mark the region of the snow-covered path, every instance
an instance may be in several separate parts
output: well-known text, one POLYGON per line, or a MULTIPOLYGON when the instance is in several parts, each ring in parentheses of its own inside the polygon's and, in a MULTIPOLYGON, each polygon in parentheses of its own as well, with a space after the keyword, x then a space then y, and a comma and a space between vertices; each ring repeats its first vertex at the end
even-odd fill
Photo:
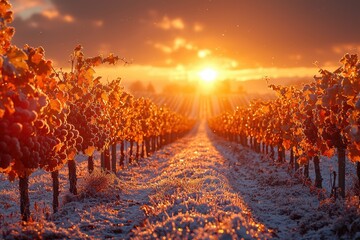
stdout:
POLYGON ((134 231, 136 238, 164 237, 173 238, 177 237, 202 239, 207 238, 221 238, 225 237, 238 238, 249 238, 254 237, 271 238, 272 234, 264 225, 254 219, 251 212, 228 178, 229 164, 228 160, 221 155, 207 135, 206 126, 202 124, 193 133, 174 144, 170 148, 173 153, 164 158, 158 158, 157 167, 157 172, 153 178, 145 181, 154 188, 149 197, 149 203, 142 207, 148 216, 143 226, 134 231))
POLYGON ((338 222, 339 216, 344 215, 344 207, 330 202, 320 205, 316 191, 312 191, 299 180, 288 174, 286 166, 277 164, 258 154, 237 144, 228 142, 216 136, 207 129, 205 122, 202 122, 188 135, 156 152, 153 156, 141 160, 139 166, 131 166, 118 172, 117 176, 99 173, 90 177, 86 177, 86 160, 78 163, 79 175, 79 197, 68 195, 68 186, 65 168, 61 171, 62 205, 58 213, 50 217, 50 221, 45 220, 51 201, 51 179, 48 173, 36 173, 31 178, 30 195, 32 204, 38 202, 37 206, 32 205, 32 212, 37 214, 37 222, 21 232, 21 227, 15 222, 20 218, 18 212, 18 194, 16 184, 11 184, 4 180, 0 181, 0 189, 7 189, 6 195, 0 196, 0 204, 7 204, 5 209, 0 209, 0 229, 4 238, 18 236, 29 236, 29 231, 36 229, 32 234, 40 234, 43 238, 100 239, 106 238, 121 239, 155 239, 164 237, 168 239, 272 239, 334 239, 346 228, 356 237, 356 229, 346 226, 346 217, 351 218, 355 214, 349 213, 338 222))
MULTIPOLYGON (((137 229, 134 236, 145 238, 165 236, 169 238, 179 237, 203 239, 208 238, 221 239, 229 237, 237 239, 243 237, 248 238, 313 239, 327 239, 336 237, 334 226, 336 218, 329 213, 334 205, 328 209, 319 207, 319 196, 322 192, 310 191, 309 187, 304 185, 302 181, 289 175, 286 165, 277 164, 254 152, 237 144, 226 141, 216 136, 207 128, 205 123, 201 123, 191 134, 168 147, 162 152, 155 154, 153 163, 157 172, 154 177, 149 177, 144 181, 154 186, 149 196, 149 204, 145 204, 143 208, 148 216, 143 226, 137 229)), ((339 206, 339 211, 344 210, 339 206)), ((150 171, 151 175, 156 171, 150 171)))

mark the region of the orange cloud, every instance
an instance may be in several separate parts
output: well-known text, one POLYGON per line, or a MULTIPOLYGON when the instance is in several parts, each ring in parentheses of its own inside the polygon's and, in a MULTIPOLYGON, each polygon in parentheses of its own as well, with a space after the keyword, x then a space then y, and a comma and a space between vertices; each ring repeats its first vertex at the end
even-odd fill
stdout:
POLYGON ((68 14, 63 16, 55 9, 46 9, 40 14, 50 20, 52 20, 59 19, 65 22, 70 23, 74 22, 74 20, 75 20, 73 16, 69 15, 68 14))
POLYGON ((63 21, 70 23, 74 22, 74 17, 70 15, 66 15, 63 17, 63 21))
POLYGON ((169 54, 173 52, 173 49, 170 47, 160 43, 156 43, 155 42, 154 47, 160 50, 165 53, 168 53, 169 54))
POLYGON ((30 27, 35 28, 39 27, 39 24, 37 22, 31 21, 30 20, 29 25, 30 27))
POLYGON ((207 49, 202 49, 198 51, 198 57, 200 58, 204 58, 210 55, 211 54, 211 50, 207 49))
POLYGON ((154 43, 153 45, 155 48, 160 50, 165 53, 170 54, 181 49, 193 50, 197 50, 195 49, 199 48, 192 43, 181 37, 176 37, 178 38, 175 38, 170 46, 160 43, 154 43))
POLYGON ((168 18, 170 17, 164 16, 162 20, 158 23, 157 24, 158 27, 164 30, 177 29, 181 30, 185 28, 185 25, 182 19, 180 18, 176 18, 172 19, 168 18))
POLYGON ((75 20, 73 16, 66 14, 68 15, 61 16, 61 15, 57 10, 53 9, 49 9, 44 11, 40 14, 50 20, 60 19, 60 20, 65 22, 68 23, 73 23, 75 20))
POLYGON ((193 44, 189 42, 185 39, 180 37, 176 37, 178 38, 174 39, 173 45, 173 49, 176 50, 181 49, 179 48, 184 48, 190 50, 194 49, 195 48, 196 48, 193 44))
POLYGON ((203 31, 204 28, 202 24, 199 23, 195 23, 193 27, 193 29, 195 32, 199 32, 203 31))
POLYGON ((97 27, 102 27, 104 23, 102 20, 97 20, 93 22, 93 25, 97 27))
POLYGON ((57 10, 53 9, 47 9, 49 10, 44 10, 42 13, 43 16, 51 20, 52 19, 58 18, 59 16, 59 12, 57 10))
POLYGON ((19 16, 25 19, 29 18, 34 14, 40 13, 54 8, 54 7, 50 1, 40 0, 14 0, 12 1, 13 9, 11 9, 15 12, 15 16, 19 16))
MULTIPOLYGON (((50 20, 60 20, 67 23, 71 23, 75 21, 75 19, 72 15, 66 14, 64 15, 57 10, 55 6, 50 2, 52 1, 40 0, 13 0, 12 5, 13 3, 13 10, 15 13, 15 15, 27 20, 27 19, 31 18, 31 16, 35 14, 39 14, 46 18, 50 20)), ((38 23, 32 23, 28 24, 32 27, 38 27, 38 23)))

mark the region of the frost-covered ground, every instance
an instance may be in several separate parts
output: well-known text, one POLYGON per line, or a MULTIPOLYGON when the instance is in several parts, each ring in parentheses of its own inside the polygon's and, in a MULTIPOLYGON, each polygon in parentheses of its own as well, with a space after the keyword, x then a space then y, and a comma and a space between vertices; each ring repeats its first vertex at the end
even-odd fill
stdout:
POLYGON ((354 205, 356 198, 346 204, 325 199, 328 194, 310 188, 289 173, 286 165, 279 165, 268 160, 267 156, 262 156, 236 144, 227 142, 212 134, 202 123, 184 138, 165 147, 149 158, 141 160, 140 165, 130 166, 114 175, 97 172, 89 177, 86 172, 88 163, 79 157, 79 196, 71 196, 68 192, 67 172, 65 167, 61 172, 60 182, 61 186, 61 208, 57 214, 51 215, 52 188, 50 174, 38 171, 31 176, 30 184, 31 210, 35 221, 24 227, 20 223, 17 182, 9 183, 4 176, 0 176, 0 238, 27 238, 32 239, 38 236, 49 239, 61 238, 82 239, 101 239, 105 238, 124 239, 154 239, 164 237, 171 239, 251 239, 255 238, 266 239, 352 239, 360 238, 360 218, 358 205, 354 205))

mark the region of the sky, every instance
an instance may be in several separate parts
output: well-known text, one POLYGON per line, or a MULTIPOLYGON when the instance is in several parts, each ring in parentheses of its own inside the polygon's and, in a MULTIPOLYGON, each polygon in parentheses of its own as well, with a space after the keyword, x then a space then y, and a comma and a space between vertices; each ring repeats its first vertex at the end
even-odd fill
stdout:
POLYGON ((107 77, 117 76, 127 80, 193 80, 199 77, 199 70, 210 67, 216 69, 219 79, 246 80, 250 79, 286 77, 300 77, 316 75, 319 67, 332 70, 339 65, 340 58, 346 53, 358 53, 360 49, 360 32, 357 28, 360 24, 360 1, 354 0, 180 0, 108 0, 104 1, 84 0, 11 0, 16 20, 11 24, 17 29, 13 42, 19 46, 26 44, 33 46, 44 46, 46 53, 46 57, 54 60, 56 67, 69 68, 69 56, 76 45, 83 45, 85 54, 90 57, 99 54, 107 54, 111 52, 131 62, 130 66, 121 65, 115 68, 98 70, 107 77))

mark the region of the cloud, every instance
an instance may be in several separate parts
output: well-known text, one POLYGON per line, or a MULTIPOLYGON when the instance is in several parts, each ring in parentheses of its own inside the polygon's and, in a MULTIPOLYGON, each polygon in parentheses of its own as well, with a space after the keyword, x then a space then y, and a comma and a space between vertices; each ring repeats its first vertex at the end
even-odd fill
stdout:
POLYGON ((199 50, 197 54, 199 58, 205 58, 211 54, 211 50, 207 49, 203 49, 199 50))
POLYGON ((261 67, 288 67, 311 66, 315 61, 324 62, 331 60, 338 61, 344 53, 360 46, 360 31, 354 31, 353 26, 360 25, 358 14, 360 1, 356 0, 341 1, 333 0, 314 0, 310 1, 296 0, 274 0, 270 1, 256 0, 249 1, 227 0, 198 1, 190 0, 177 1, 159 0, 108 0, 104 3, 94 0, 12 0, 15 8, 15 20, 12 25, 16 28, 14 43, 20 47, 27 43, 33 46, 41 46, 45 48, 47 57, 54 59, 62 66, 67 65, 70 53, 77 44, 83 44, 87 56, 95 55, 106 50, 127 58, 133 58, 135 63, 159 66, 175 65, 178 63, 190 65, 195 61, 209 61, 217 57, 228 58, 227 67, 232 65, 238 68, 261 67), (100 43, 107 47, 99 50, 100 43), (346 46, 350 42, 354 46, 346 46))
POLYGON ((157 49, 161 50, 163 53, 170 54, 183 49, 190 50, 196 50, 198 47, 184 38, 180 37, 176 37, 172 42, 170 45, 163 44, 161 43, 154 43, 153 46, 157 49))
POLYGON ((65 15, 63 18, 64 21, 70 23, 74 22, 74 17, 70 15, 65 15))
POLYGON ((184 48, 188 50, 196 49, 198 47, 196 47, 190 42, 183 38, 179 37, 177 37, 174 41, 173 46, 174 50, 177 50, 181 48, 184 48))
POLYGON ((193 26, 193 30, 196 32, 201 32, 205 29, 204 28, 203 24, 197 23, 196 22, 193 26))
POLYGON ((104 21, 102 20, 94 20, 93 23, 94 26, 98 27, 102 27, 104 25, 104 21))
POLYGON ((173 52, 173 49, 170 47, 160 43, 155 43, 154 46, 157 50, 158 49, 167 54, 169 54, 173 52))
POLYGON ((28 19, 29 18, 33 15, 54 8, 53 4, 49 1, 45 0, 13 0, 11 2, 13 6, 13 10, 15 14, 15 16, 19 16, 24 19, 28 19))
POLYGON ((174 29, 183 30, 185 27, 185 25, 182 19, 180 18, 176 18, 170 19, 169 17, 165 16, 164 16, 160 22, 156 24, 156 26, 164 30, 169 30, 174 29))
POLYGON ((58 18, 60 14, 59 13, 57 10, 53 9, 48 9, 44 10, 41 14, 45 17, 50 20, 58 18))
POLYGON ((48 9, 43 11, 42 10, 41 15, 44 17, 50 20, 59 20, 68 23, 73 23, 75 21, 74 17, 68 14, 62 15, 64 14, 60 14, 56 9, 48 9))

